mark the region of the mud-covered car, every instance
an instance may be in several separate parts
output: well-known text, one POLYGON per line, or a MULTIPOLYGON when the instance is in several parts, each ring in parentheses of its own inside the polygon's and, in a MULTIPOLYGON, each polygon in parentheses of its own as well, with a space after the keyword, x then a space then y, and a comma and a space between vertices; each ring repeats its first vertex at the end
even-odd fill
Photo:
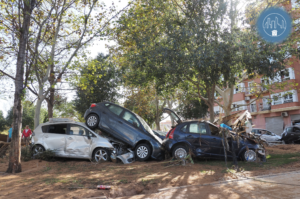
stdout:
POLYGON ((33 132, 32 137, 32 148, 34 155, 42 152, 46 150, 52 150, 57 157, 73 158, 88 159, 93 159, 98 162, 102 160, 103 161, 109 161, 112 153, 114 149, 113 145, 105 138, 98 135, 90 129, 83 123, 73 121, 68 119, 59 118, 55 118, 50 121, 39 125, 33 132))
POLYGON ((286 127, 283 133, 282 134, 281 140, 286 144, 296 143, 300 143, 300 125, 296 125, 294 126, 286 127))
MULTIPOLYGON (((85 120, 88 127, 92 129, 98 128, 102 131, 112 136, 115 141, 116 145, 116 150, 121 148, 125 151, 134 151, 135 158, 141 161, 147 160, 151 157, 155 159, 162 159, 164 155, 161 147, 162 140, 156 135, 142 118, 129 110, 118 105, 110 102, 93 103, 88 110, 87 109, 84 115, 85 120)), ((118 154, 122 154, 122 152, 118 153, 118 154)))
MULTIPOLYGON (((178 158, 185 158, 189 154, 190 150, 193 155, 197 157, 220 158, 224 159, 224 148, 222 142, 223 137, 219 135, 220 129, 215 125, 209 122, 205 121, 182 121, 175 112, 169 109, 165 108, 164 112, 168 113, 177 123, 168 133, 166 137, 163 141, 163 146, 173 157, 178 158)), ((251 139, 239 137, 239 143, 234 140, 233 142, 235 155, 241 159, 248 161, 255 161, 258 156, 256 152, 260 155, 264 156, 265 151, 263 147, 251 139), (247 146, 249 150, 246 149, 247 146)), ((231 146, 232 139, 228 138, 229 149, 227 152, 227 157, 233 157, 232 148, 232 144, 231 146)))

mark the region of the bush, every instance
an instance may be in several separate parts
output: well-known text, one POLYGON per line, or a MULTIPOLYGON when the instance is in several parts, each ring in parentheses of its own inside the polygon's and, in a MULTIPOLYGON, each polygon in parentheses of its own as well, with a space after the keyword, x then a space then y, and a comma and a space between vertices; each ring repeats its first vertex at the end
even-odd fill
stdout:
POLYGON ((21 150, 21 159, 24 161, 28 161, 32 159, 33 154, 30 146, 24 146, 26 147, 22 147, 21 150))
POLYGON ((46 150, 40 153, 35 155, 34 158, 37 159, 48 161, 55 161, 55 152, 53 150, 47 149, 49 150, 46 150))

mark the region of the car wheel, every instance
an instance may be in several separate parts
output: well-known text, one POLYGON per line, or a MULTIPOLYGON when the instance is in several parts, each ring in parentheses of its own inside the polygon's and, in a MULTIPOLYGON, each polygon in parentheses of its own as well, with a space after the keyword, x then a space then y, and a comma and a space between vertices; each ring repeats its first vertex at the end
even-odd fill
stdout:
POLYGON ((145 143, 141 143, 143 144, 139 144, 135 149, 135 155, 136 159, 140 161, 144 161, 148 159, 149 157, 150 159, 151 153, 151 146, 150 148, 149 144, 145 143))
POLYGON ((243 153, 243 157, 242 157, 244 161, 251 162, 255 161, 257 157, 257 155, 255 151, 251 149, 247 150, 249 151, 245 150, 243 153))
POLYGON ((172 153, 174 158, 179 159, 183 159, 187 157, 188 153, 188 149, 183 145, 178 145, 180 146, 177 146, 174 148, 172 153))
POLYGON ((44 152, 45 150, 43 146, 39 145, 35 145, 32 150, 34 156, 44 152))
POLYGON ((99 148, 95 150, 93 155, 93 159, 97 162, 104 161, 109 161, 110 159, 110 155, 108 151, 108 150, 101 148, 99 148))
POLYGON ((99 117, 95 114, 92 114, 88 115, 86 120, 86 124, 90 129, 94 129, 98 126, 99 122, 99 117))

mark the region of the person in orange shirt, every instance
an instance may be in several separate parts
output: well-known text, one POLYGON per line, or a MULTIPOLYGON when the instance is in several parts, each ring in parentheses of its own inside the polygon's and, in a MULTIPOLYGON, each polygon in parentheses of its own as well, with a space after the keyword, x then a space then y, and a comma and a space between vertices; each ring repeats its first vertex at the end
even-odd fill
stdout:
POLYGON ((28 142, 28 145, 32 134, 31 129, 30 130, 29 125, 26 125, 26 126, 22 133, 22 138, 25 139, 25 145, 26 147, 28 142))

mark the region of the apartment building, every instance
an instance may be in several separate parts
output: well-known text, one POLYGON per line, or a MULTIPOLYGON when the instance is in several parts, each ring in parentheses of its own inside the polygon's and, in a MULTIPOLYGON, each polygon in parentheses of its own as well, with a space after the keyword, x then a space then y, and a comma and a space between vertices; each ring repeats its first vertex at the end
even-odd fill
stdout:
MULTIPOLYGON (((234 92, 232 110, 234 112, 241 110, 248 110, 252 116, 252 124, 257 128, 263 128, 280 135, 285 127, 291 125, 292 121, 296 120, 300 120, 300 101, 299 103, 300 95, 300 60, 294 58, 290 58, 291 64, 274 79, 266 79, 262 78, 250 79, 246 79, 235 88, 234 92), (256 85, 268 84, 271 85, 278 84, 283 82, 288 85, 295 85, 293 86, 288 86, 282 89, 272 90, 266 90, 264 86, 260 87, 256 85), (256 97, 257 93, 261 93, 259 98, 256 97), (250 104, 246 106, 237 106, 240 105, 245 105, 250 104), (254 99, 258 99, 255 102, 254 99)), ((283 5, 287 11, 293 9, 291 16, 295 19, 293 23, 299 23, 299 11, 300 5, 294 0, 283 3, 283 5)), ((214 109, 217 114, 223 111, 221 109, 216 103, 214 109)), ((300 45, 299 41, 297 45, 300 45)))
MULTIPOLYGON (((294 59, 292 64, 284 69, 274 80, 261 78, 251 79, 246 79, 235 88, 233 98, 232 111, 234 112, 242 110, 248 110, 252 116, 252 124, 257 128, 263 128, 280 135, 285 127, 291 125, 292 121, 300 119, 300 101, 299 103, 300 95, 300 61, 295 59, 294 59), (287 86, 282 90, 278 89, 274 90, 267 90, 261 84, 279 84, 284 82, 287 86), (256 97, 259 92, 261 94, 259 98, 256 97), (241 106, 246 105, 248 106, 241 106)), ((214 111, 217 113, 223 112, 219 106, 215 103, 214 111)))

